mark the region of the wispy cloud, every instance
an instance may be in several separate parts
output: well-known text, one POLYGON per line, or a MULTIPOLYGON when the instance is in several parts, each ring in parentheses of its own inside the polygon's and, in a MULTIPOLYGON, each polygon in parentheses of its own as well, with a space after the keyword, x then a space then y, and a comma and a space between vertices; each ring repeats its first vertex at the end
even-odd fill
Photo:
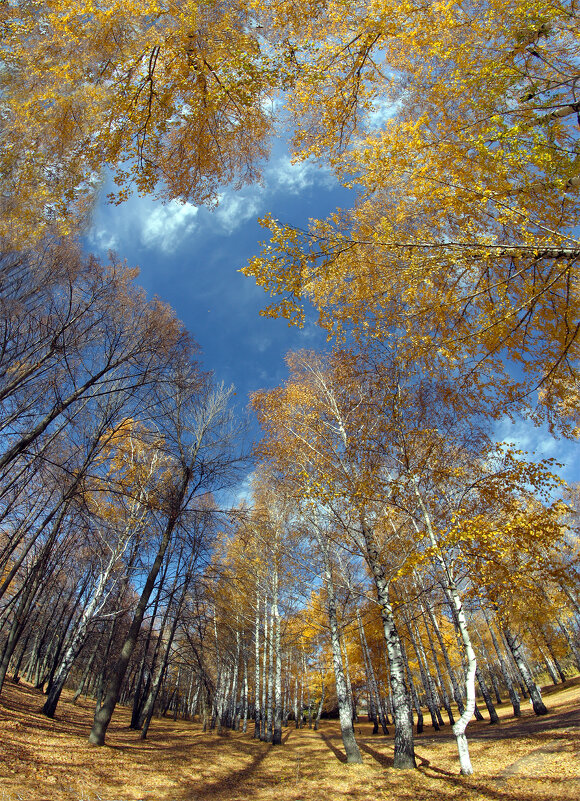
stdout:
POLYGON ((262 335, 260 336, 253 336, 249 337, 248 342, 255 352, 260 353, 265 353, 268 349, 272 347, 273 343, 272 338, 267 336, 262 335))
POLYGON ((118 250, 124 253, 134 250, 135 244, 147 249, 170 254, 175 252, 191 234, 195 230, 198 208, 191 204, 174 201, 163 203, 152 198, 133 196, 126 202, 118 206, 103 205, 98 208, 89 237, 92 247, 102 252, 111 249, 118 250))
POLYGON ((266 171, 266 184, 275 190, 290 192, 296 195, 311 186, 323 186, 328 189, 333 183, 333 179, 329 170, 319 167, 311 161, 302 161, 294 163, 287 154, 279 157, 269 165, 266 171))
POLYGON ((172 201, 163 205, 157 205, 143 222, 141 230, 141 239, 144 246, 159 249, 166 253, 171 253, 178 249, 185 238, 191 234, 195 227, 198 208, 193 205, 176 201, 172 201))
POLYGON ((236 193, 228 191, 221 195, 217 208, 211 215, 224 233, 231 234, 249 220, 255 218, 260 212, 263 206, 258 191, 249 191, 236 193))
POLYGON ((404 97, 394 102, 390 101, 385 98, 375 98, 372 109, 366 113, 366 123, 368 128, 372 131, 380 130, 389 120, 393 119, 401 109, 404 104, 404 97))
POLYGON ((525 452, 530 459, 539 460, 552 458, 565 467, 554 469, 563 479, 572 480, 572 467, 575 462, 575 455, 577 451, 577 443, 564 439, 557 439, 550 434, 546 427, 536 426, 532 422, 520 421, 513 423, 507 418, 500 421, 494 430, 496 440, 501 443, 513 443, 517 449, 525 452))
POLYGON ((112 249, 125 253, 134 250, 135 245, 154 253, 169 255, 179 252, 195 232, 196 237, 229 236, 289 196, 296 196, 308 189, 321 190, 332 190, 336 183, 330 170, 319 167, 311 161, 293 163, 289 155, 285 152, 275 154, 264 169, 263 183, 236 190, 226 187, 221 193, 217 207, 212 211, 175 200, 163 203, 150 197, 133 196, 126 202, 118 206, 99 205, 89 238, 92 247, 102 252, 112 249))
POLYGON ((508 418, 500 421, 496 428, 495 433, 498 442, 507 443, 512 443, 519 449, 542 458, 553 456, 559 443, 545 430, 525 421, 518 421, 513 423, 508 418))
POLYGON ((98 228, 94 227, 89 236, 89 240, 93 248, 102 253, 105 253, 111 250, 116 252, 119 248, 119 242, 117 238, 116 233, 107 228, 98 228))

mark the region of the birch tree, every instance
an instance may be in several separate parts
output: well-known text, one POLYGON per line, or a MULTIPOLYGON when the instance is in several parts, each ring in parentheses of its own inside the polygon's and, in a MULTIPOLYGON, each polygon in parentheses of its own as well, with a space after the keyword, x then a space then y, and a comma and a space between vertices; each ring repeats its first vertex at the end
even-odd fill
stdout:
POLYGON ((386 433, 377 420, 368 416, 369 408, 365 403, 366 390, 350 371, 349 355, 337 356, 333 364, 327 367, 322 359, 312 354, 289 356, 293 377, 285 388, 256 396, 254 402, 267 435, 265 449, 270 448, 272 454, 284 461, 285 469, 293 473, 306 496, 325 504, 337 514, 342 515, 345 534, 364 558, 372 575, 383 622, 385 638, 389 655, 395 722, 395 768, 406 768, 414 766, 412 718, 399 637, 394 617, 389 578, 383 564, 380 539, 373 525, 378 507, 386 492, 382 478, 384 459, 380 449, 370 446, 375 439, 382 441, 386 433), (288 462, 290 452, 294 461, 293 469, 288 462))
POLYGON ((269 4, 269 36, 275 50, 290 62, 293 81, 289 103, 294 119, 296 156, 330 161, 339 179, 359 193, 355 207, 312 222, 303 231, 271 218, 264 219, 272 238, 244 270, 276 298, 264 313, 303 322, 305 300, 317 307, 322 324, 332 333, 352 332, 363 341, 396 341, 396 348, 426 365, 447 364, 467 386, 476 375, 481 403, 520 410, 538 386, 542 413, 569 432, 577 425, 575 374, 578 351, 577 267, 580 250, 577 234, 579 173, 576 83, 578 10, 572 1, 558 6, 530 2, 443 6, 369 2, 354 7, 337 0, 300 15, 291 3, 269 4))
POLYGON ((99 563, 89 600, 83 609, 55 675, 42 711, 49 717, 53 717, 61 693, 75 659, 84 644, 90 627, 100 614, 123 574, 120 564, 132 541, 137 540, 149 522, 149 501, 155 490, 155 483, 163 469, 163 459, 157 443, 143 431, 139 433, 130 422, 126 421, 109 438, 108 448, 115 451, 111 463, 123 463, 124 476, 119 476, 113 491, 118 494, 111 499, 100 498, 103 489, 94 481, 92 491, 93 499, 87 498, 87 503, 92 507, 93 515, 100 523, 90 532, 97 541, 86 544, 97 556, 99 563), (121 508, 114 509, 114 503, 124 496, 126 501, 121 508))

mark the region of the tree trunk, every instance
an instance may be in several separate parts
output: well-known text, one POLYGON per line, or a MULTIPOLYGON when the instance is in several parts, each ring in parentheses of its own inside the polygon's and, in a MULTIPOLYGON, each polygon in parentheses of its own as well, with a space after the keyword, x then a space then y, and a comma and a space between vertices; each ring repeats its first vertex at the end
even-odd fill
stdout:
POLYGON ((415 687, 404 647, 402 647, 402 651, 408 683, 413 704, 417 714, 417 734, 421 734, 424 729, 424 719, 421 707, 419 696, 415 687))
POLYGON ((25 626, 25 622, 37 593, 40 584, 40 580, 38 576, 32 576, 28 585, 22 594, 14 614, 13 618, 5 644, 0 665, 0 691, 2 690, 11 659, 25 626))
POLYGON ((370 694, 370 698, 373 699, 373 706, 375 710, 373 734, 377 734, 379 717, 384 736, 388 735, 388 731, 384 711, 382 707, 377 683, 371 656, 359 611, 357 609, 357 619, 361 644, 361 649, 369 686, 370 694))
MULTIPOLYGON (((140 738, 145 739, 147 735, 154 709, 156 700, 161 686, 162 679, 166 672, 173 642, 180 620, 181 614, 189 586, 190 582, 190 575, 188 571, 182 583, 182 587, 179 599, 178 599, 171 624, 158 676, 153 684, 143 712, 143 723, 140 738)), ((176 575, 167 605, 166 613, 170 608, 174 595, 177 583, 178 571, 176 571, 176 575)), ((179 670, 176 688, 176 692, 178 692, 179 684, 179 670)), ((175 700, 175 708, 177 711, 177 697, 175 700)), ((164 617, 164 628, 166 621, 164 617)))
POLYGON ((111 672, 108 683, 103 703, 95 713, 94 722, 89 738, 90 743, 96 745, 104 745, 106 733, 118 700, 123 680, 138 637, 145 612, 158 575, 162 565, 174 529, 177 522, 190 478, 190 471, 187 467, 184 472, 173 512, 169 518, 159 545, 155 560, 149 572, 138 603, 136 611, 120 654, 111 672))
POLYGON ((528 632, 535 643, 543 660, 551 680, 554 685, 558 685, 560 682, 554 663, 551 658, 551 655, 547 655, 540 641, 539 636, 532 631, 531 627, 528 627, 528 632))
POLYGON ((255 664, 255 684, 254 723, 254 739, 260 739, 260 723, 261 719, 260 698, 260 643, 259 639, 260 623, 260 596, 258 590, 256 590, 256 608, 254 632, 255 664))
POLYGON ((464 645, 467 668, 465 679, 466 699, 465 709, 459 720, 453 727, 453 731, 456 737, 460 764, 460 772, 464 775, 471 775, 473 771, 471 764, 465 730, 475 708, 475 680, 477 665, 475 654, 471 642, 460 598, 453 581, 449 580, 450 590, 454 605, 455 613, 464 645))
POLYGON ((395 731, 394 746, 394 767, 398 769, 416 768, 413 737, 413 720, 408 691, 405 679, 405 670, 399 635, 395 623, 393 611, 389 597, 389 588, 374 540, 374 535, 363 520, 362 530, 368 564, 373 576, 380 608, 389 661, 395 731))
POLYGON ((274 675, 275 671, 274 666, 274 643, 275 635, 274 630, 273 609, 271 608, 269 612, 269 627, 268 650, 267 696, 266 725, 266 742, 272 743, 273 737, 273 717, 274 711, 273 707, 274 699, 274 675))
POLYGON ((327 592, 327 608, 336 687, 337 698, 342 739, 348 763, 362 763, 362 758, 354 734, 351 705, 348 701, 347 692, 340 641, 333 577, 327 543, 319 535, 320 543, 324 559, 325 581, 327 592))
POLYGON ((275 659, 274 698, 274 714, 272 744, 282 744, 282 697, 281 674, 281 629, 280 616, 278 608, 278 578, 276 570, 274 585, 274 591, 272 611, 273 634, 275 659))
POLYGON ((247 733, 248 715, 248 655, 244 644, 243 651, 243 678, 242 701, 242 729, 243 733, 247 733))
POLYGON ((564 671, 559 661, 553 648, 552 641, 548 637, 544 629, 540 627, 540 630, 546 644, 547 649, 559 675, 561 682, 566 682, 566 677, 564 671))
POLYGON ((422 614, 424 626, 426 631, 434 665, 436 670, 441 691, 442 698, 442 702, 448 716, 450 725, 454 725, 455 722, 450 703, 450 700, 445 687, 444 681, 432 636, 428 623, 426 611, 424 606, 422 603, 421 606, 422 614))
POLYGON ((542 699, 540 690, 534 680, 530 669, 524 655, 522 645, 518 637, 511 632, 505 623, 502 627, 504 636, 523 679, 532 701, 533 708, 536 715, 546 715, 548 711, 542 699))
MULTIPOLYGON (((147 668, 147 660, 155 622, 161 597, 162 590, 164 586, 167 574, 167 564, 164 569, 157 589, 149 626, 143 647, 143 653, 137 676, 133 701, 130 728, 137 730, 141 728, 143 718, 142 714, 143 710, 143 706, 151 683, 151 675, 154 670, 158 647, 159 639, 156 642, 151 663, 149 679, 145 683, 145 676, 147 668)), ((163 629, 163 623, 160 628, 163 629)))
POLYGON ((15 665, 13 670, 12 681, 14 684, 18 684, 20 680, 20 671, 27 647, 31 637, 32 631, 29 631, 22 646, 15 665))
MULTIPOLYGON (((97 590, 83 611, 79 620, 76 625, 63 656, 49 681, 46 701, 41 710, 43 714, 52 718, 56 710, 61 693, 76 657, 80 652, 85 642, 89 626, 93 618, 102 605, 100 602, 104 593, 97 590)), ((88 575, 87 579, 78 595, 79 601, 88 583, 88 575)), ((66 624, 65 631, 68 627, 74 613, 73 609, 66 624)), ((55 664, 58 659, 60 651, 60 646, 55 657, 55 664)), ((64 637, 60 644, 64 643, 64 637)))
POLYGON ((75 703, 82 693, 86 682, 91 672, 92 668, 94 662, 102 640, 102 632, 101 632, 92 651, 83 671, 78 685, 71 702, 75 703))
POLYGON ((4 648, 2 659, 0 663, 0 692, 1 692, 12 655, 25 626, 28 615, 42 582, 46 578, 43 574, 47 566, 51 552, 62 526, 70 505, 70 496, 74 491, 80 479, 75 478, 66 498, 62 505, 49 533, 46 541, 42 547, 33 565, 18 603, 4 648))
MULTIPOLYGON (((339 636, 341 647, 341 654, 343 657, 343 663, 346 686, 347 697, 347 701, 350 708, 350 712, 353 723, 355 722, 355 711, 353 707, 353 699, 352 686, 350 676, 350 668, 346 643, 343 636, 339 636)), ((338 616, 337 621, 338 623, 338 616)))
POLYGON ((298 686, 299 682, 298 675, 298 667, 299 666, 295 665, 294 690, 294 708, 295 728, 298 729, 299 727, 299 701, 298 686))
POLYGON ((476 677, 490 717, 490 724, 497 724, 500 722, 491 697, 480 668, 477 665, 476 672, 476 677))
POLYGON ((267 661, 267 657, 269 636, 268 623, 267 600, 265 596, 264 601, 264 630, 262 664, 261 710, 260 725, 260 740, 265 742, 267 734, 267 727, 266 723, 267 713, 267 680, 268 676, 267 661))
POLYGON ((453 613, 454 622, 458 630, 463 643, 467 667, 465 680, 466 696, 466 706, 458 721, 453 725, 453 731, 456 738, 460 764, 460 772, 464 775, 471 775, 473 771, 471 764, 465 731, 475 707, 475 676, 477 664, 460 596, 451 567, 447 562, 440 549, 432 525, 429 513, 417 486, 416 495, 423 514, 430 542, 435 551, 435 558, 441 568, 444 579, 443 590, 453 613))
POLYGON ((426 607, 433 629, 434 630, 444 659, 445 665, 451 684, 454 699, 457 705, 460 716, 464 711, 463 699, 461 694, 457 677, 450 660, 447 648, 442 635, 436 618, 428 604, 426 607))
POLYGON ((563 622, 559 617, 556 617, 559 626, 564 635, 573 654, 578 669, 580 672, 580 651, 577 646, 572 636, 563 622))
POLYGON ((511 677, 503 655, 501 651, 500 646, 486 611, 482 606, 483 612, 499 662, 500 668, 503 678, 508 690, 509 697, 513 707, 514 717, 521 717, 520 699, 511 677))
POLYGON ((323 709, 324 702, 325 698, 325 685, 322 679, 321 686, 321 696, 318 708, 313 727, 315 731, 318 730, 320 720, 323 709))
POLYGON ((409 620, 407 620, 407 627, 409 636, 415 652, 427 703, 433 726, 436 731, 440 731, 440 725, 437 715, 437 711, 433 695, 433 685, 431 677, 429 673, 424 651, 420 640, 420 636, 416 628, 414 631, 409 620))

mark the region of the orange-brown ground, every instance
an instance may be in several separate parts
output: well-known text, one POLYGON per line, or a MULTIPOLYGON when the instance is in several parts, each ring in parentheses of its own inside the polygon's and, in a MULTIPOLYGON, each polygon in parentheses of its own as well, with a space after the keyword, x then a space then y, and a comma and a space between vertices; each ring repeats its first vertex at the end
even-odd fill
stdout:
POLYGON ((89 747, 87 740, 93 709, 87 701, 72 705, 66 692, 53 722, 38 712, 43 696, 29 687, 6 684, 0 700, 0 801, 227 801, 437 801, 552 801, 580 799, 580 766, 578 758, 580 726, 580 684, 577 680, 545 697, 551 714, 537 719, 526 704, 520 722, 510 717, 511 706, 500 707, 501 726, 472 722, 468 729, 475 776, 459 777, 456 750, 449 726, 436 735, 430 727, 415 741, 419 770, 402 772, 392 769, 392 737, 372 736, 368 723, 357 725, 357 737, 365 759, 362 766, 345 765, 339 731, 336 722, 323 722, 320 731, 284 729, 283 746, 273 747, 239 733, 203 734, 197 724, 154 719, 148 739, 143 742, 128 727, 128 710, 119 709, 109 730, 106 747, 89 747))

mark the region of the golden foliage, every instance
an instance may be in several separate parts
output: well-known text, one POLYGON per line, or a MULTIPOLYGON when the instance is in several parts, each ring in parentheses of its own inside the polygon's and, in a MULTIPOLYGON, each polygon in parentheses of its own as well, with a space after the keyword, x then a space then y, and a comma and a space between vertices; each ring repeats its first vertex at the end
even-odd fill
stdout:
POLYGON ((360 339, 396 339, 398 348, 423 360, 427 371, 433 362, 464 370, 495 395, 496 408, 520 399, 540 382, 544 385, 543 402, 567 412, 566 393, 573 388, 579 314, 577 282, 580 163, 575 86, 577 80, 578 12, 573 2, 556 5, 533 0, 465 6, 459 3, 371 2, 355 5, 333 0, 320 6, 307 3, 307 14, 296 13, 294 3, 277 3, 271 10, 272 36, 281 55, 292 54, 293 90, 288 101, 296 127, 297 156, 330 159, 340 179, 359 190, 360 198, 354 210, 311 223, 305 232, 265 218, 272 239, 244 270, 280 300, 264 312, 302 322, 304 299, 315 303, 324 326, 339 335, 352 330, 360 339), (507 355, 524 375, 518 382, 501 366, 507 355))
POLYGON ((34 240, 45 228, 56 225, 62 233, 87 217, 105 170, 112 170, 116 188, 110 198, 119 203, 133 190, 196 203, 215 203, 219 184, 256 178, 256 161, 264 155, 263 142, 270 125, 266 101, 274 75, 262 56, 248 7, 242 3, 141 0, 96 2, 48 0, 44 2, 3 4, 0 83, 3 126, 0 141, 2 184, 2 235, 15 234, 18 242, 34 240))

